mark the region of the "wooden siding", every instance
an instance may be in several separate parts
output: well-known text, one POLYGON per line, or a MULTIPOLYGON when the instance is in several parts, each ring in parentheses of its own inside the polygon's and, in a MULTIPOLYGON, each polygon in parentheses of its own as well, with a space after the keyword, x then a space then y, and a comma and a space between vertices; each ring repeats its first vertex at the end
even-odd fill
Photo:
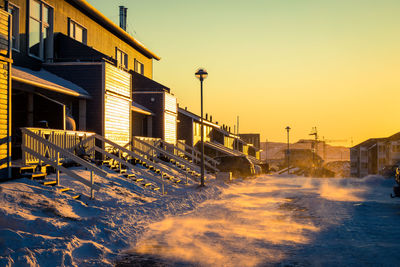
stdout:
POLYGON ((176 126, 177 124, 177 118, 176 114, 165 113, 164 116, 164 141, 171 144, 176 144, 177 136, 176 126))
POLYGON ((10 91, 10 70, 11 64, 9 59, 10 53, 9 44, 10 30, 9 26, 10 16, 7 12, 0 10, 0 179, 10 178, 11 143, 10 130, 11 122, 10 105, 11 96, 10 91))
POLYGON ((177 136, 177 101, 176 97, 172 95, 165 92, 164 95, 164 140, 169 143, 174 144, 176 144, 177 136))
MULTIPOLYGON (((69 19, 71 19, 87 29, 87 46, 92 47, 102 53, 115 59, 115 49, 117 47, 128 54, 128 69, 134 69, 134 60, 135 58, 144 64, 144 75, 147 77, 152 78, 153 72, 152 59, 146 56, 123 40, 118 37, 98 22, 93 19, 86 13, 65 0, 46 0, 45 2, 54 8, 54 33, 61 33, 68 36, 68 31, 69 19)), ((28 57, 26 57, 27 43, 27 24, 26 20, 29 0, 11 0, 10 3, 17 5, 20 9, 19 17, 20 17, 19 29, 20 35, 20 52, 15 52, 15 60, 19 65, 23 64, 27 64, 28 57)), ((117 4, 114 4, 116 17, 119 13, 117 4)))
POLYGON ((105 114, 104 137, 122 146, 126 145, 130 140, 131 129, 130 116, 131 101, 114 95, 106 94, 105 97, 105 114))
POLYGON ((122 70, 115 67, 108 63, 105 63, 105 70, 106 74, 105 81, 105 87, 107 91, 115 93, 126 97, 130 99, 132 95, 131 90, 131 75, 125 71, 122 70))
POLYGON ((105 63, 105 90, 104 127, 104 137, 120 145, 124 146, 130 141, 131 133, 131 109, 132 101, 131 76, 130 74, 107 63, 105 63))

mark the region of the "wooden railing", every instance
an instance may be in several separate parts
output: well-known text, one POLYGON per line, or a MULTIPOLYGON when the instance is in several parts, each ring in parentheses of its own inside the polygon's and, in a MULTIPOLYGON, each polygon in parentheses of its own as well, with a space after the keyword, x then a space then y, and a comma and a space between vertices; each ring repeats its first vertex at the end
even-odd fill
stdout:
MULTIPOLYGON (((193 162, 197 163, 195 164, 200 164, 201 158, 201 152, 197 150, 197 149, 182 142, 178 140, 177 142, 179 146, 181 146, 185 148, 185 155, 191 158, 193 162)), ((217 172, 219 171, 216 167, 216 166, 218 163, 217 161, 210 157, 206 155, 204 155, 205 162, 205 166, 217 172)))
MULTIPOLYGON (((174 154, 174 151, 168 151, 168 149, 165 145, 164 141, 160 139, 155 145, 149 144, 137 137, 133 137, 131 149, 133 151, 137 154, 139 154, 156 162, 160 162, 159 156, 162 155, 169 158, 174 160, 179 163, 193 171, 199 173, 200 171, 199 167, 192 163, 174 154), (140 143, 141 147, 135 145, 140 143), (145 150, 142 149, 145 148, 145 150)), ((171 167, 178 171, 182 173, 183 172, 187 173, 187 171, 183 170, 178 167, 172 165, 171 167)))
MULTIPOLYGON (((107 173, 99 168, 95 165, 81 158, 69 151, 57 145, 37 134, 28 128, 21 128, 23 141, 21 148, 26 157, 31 157, 36 159, 40 162, 51 165, 56 171, 56 176, 57 186, 60 182, 60 172, 62 172, 91 188, 91 198, 94 199, 94 190, 99 190, 101 186, 94 184, 94 174, 98 175, 102 177, 107 177, 107 173), (90 173, 90 181, 61 165, 61 159, 67 159, 68 161, 76 163, 86 168, 90 173)), ((95 134, 91 134, 92 137, 95 134)))
MULTIPOLYGON (((130 159, 134 159, 136 158, 150 166, 153 166, 160 170, 160 177, 162 184, 162 191, 164 195, 164 174, 167 174, 172 177, 176 176, 176 174, 154 161, 152 156, 154 153, 147 154, 146 152, 138 148, 134 149, 134 151, 129 150, 127 145, 124 147, 117 144, 99 135, 95 134, 91 136, 86 140, 83 143, 95 141, 93 142, 102 145, 98 146, 94 145, 93 149, 97 152, 108 158, 110 158, 118 162, 118 163, 126 166, 130 169, 134 169, 137 171, 141 171, 128 161, 130 159), (105 149, 101 148, 104 147, 105 149)), ((141 147, 146 147, 146 151, 149 151, 148 146, 152 146, 148 143, 145 143, 141 141, 139 143, 144 144, 148 144, 141 147)), ((141 175, 146 176, 145 172, 141 172, 141 175)))
MULTIPOLYGON (((22 128, 23 132, 27 130, 55 145, 59 148, 64 149, 72 153, 74 153, 75 148, 82 142, 94 134, 95 133, 76 131, 67 131, 54 129, 32 128, 22 128)), ((23 134, 22 143, 23 146, 31 150, 52 160, 56 159, 57 154, 56 150, 44 145, 35 138, 33 138, 29 135, 23 134)), ((31 154, 32 153, 23 152, 23 161, 25 165, 39 163, 40 165, 40 159, 31 154)), ((86 142, 85 147, 87 151, 92 151, 89 156, 94 157, 94 151, 90 148, 94 148, 94 141, 90 142, 86 142)), ((66 160, 62 155, 60 161, 66 160)))

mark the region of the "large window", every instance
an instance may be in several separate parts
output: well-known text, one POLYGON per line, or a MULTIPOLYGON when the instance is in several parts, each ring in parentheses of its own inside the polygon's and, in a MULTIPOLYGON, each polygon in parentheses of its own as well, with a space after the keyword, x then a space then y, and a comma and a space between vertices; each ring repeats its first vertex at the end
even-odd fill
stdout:
POLYGON ((33 0, 29 0, 29 32, 28 51, 30 55, 39 58, 43 60, 52 58, 53 46, 53 9, 41 1, 33 0))
POLYGON ((118 66, 121 66, 125 68, 128 68, 128 55, 124 52, 121 50, 117 48, 116 49, 116 57, 118 66))
POLYGON ((144 65, 142 63, 135 59, 134 70, 134 71, 143 75, 144 75, 144 65))
POLYGON ((9 4, 8 10, 9 12, 12 16, 12 48, 15 50, 19 50, 19 9, 18 7, 11 4, 9 4))
POLYGON ((87 44, 87 29, 82 26, 74 21, 70 19, 69 20, 69 36, 74 39, 84 44, 87 44))

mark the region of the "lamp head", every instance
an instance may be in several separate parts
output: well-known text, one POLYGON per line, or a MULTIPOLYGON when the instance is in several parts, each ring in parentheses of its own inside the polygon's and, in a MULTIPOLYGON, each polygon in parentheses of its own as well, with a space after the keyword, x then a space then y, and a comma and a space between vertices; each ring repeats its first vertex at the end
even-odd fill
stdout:
POLYGON ((200 68, 196 71, 195 76, 201 81, 202 81, 207 78, 208 74, 206 70, 202 68, 200 68))
POLYGON ((285 129, 289 132, 291 129, 288 125, 285 129))

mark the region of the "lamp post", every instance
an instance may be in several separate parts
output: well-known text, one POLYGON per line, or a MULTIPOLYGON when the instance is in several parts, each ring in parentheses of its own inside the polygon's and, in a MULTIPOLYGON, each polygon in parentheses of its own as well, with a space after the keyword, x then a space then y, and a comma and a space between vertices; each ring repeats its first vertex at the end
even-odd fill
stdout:
POLYGON ((289 167, 290 161, 289 156, 290 158, 289 141, 289 132, 291 129, 288 125, 285 129, 287 130, 287 165, 288 167, 287 172, 289 175, 289 167))
POLYGON ((202 68, 199 68, 195 74, 196 77, 200 80, 201 90, 201 181, 200 186, 204 187, 204 174, 205 170, 204 163, 204 132, 203 113, 203 80, 207 78, 208 74, 206 70, 202 68))

